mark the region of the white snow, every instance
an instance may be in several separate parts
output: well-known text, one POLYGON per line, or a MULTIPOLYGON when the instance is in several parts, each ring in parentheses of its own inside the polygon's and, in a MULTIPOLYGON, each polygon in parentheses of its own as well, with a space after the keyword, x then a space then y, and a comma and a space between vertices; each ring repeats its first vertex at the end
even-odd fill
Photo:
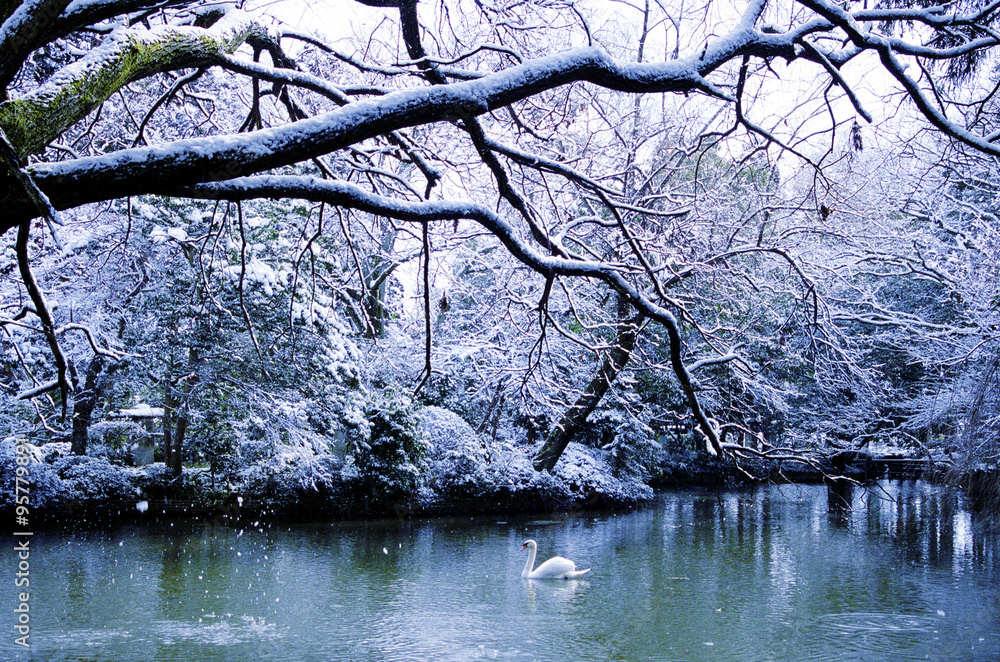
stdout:
POLYGON ((188 233, 182 228, 176 227, 164 228, 158 225, 150 232, 150 237, 155 244, 163 244, 172 239, 180 243, 188 240, 188 233))
POLYGON ((151 407, 149 404, 141 403, 130 408, 119 410, 118 414, 124 417, 147 418, 163 416, 163 407, 151 407))

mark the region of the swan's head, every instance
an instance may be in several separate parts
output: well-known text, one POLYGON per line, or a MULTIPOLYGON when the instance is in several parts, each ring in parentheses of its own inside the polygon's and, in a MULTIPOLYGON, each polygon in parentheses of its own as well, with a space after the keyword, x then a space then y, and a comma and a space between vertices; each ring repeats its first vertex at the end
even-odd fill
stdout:
POLYGON ((533 540, 528 540, 524 542, 522 547, 522 551, 529 548, 530 547, 537 548, 537 543, 533 540))

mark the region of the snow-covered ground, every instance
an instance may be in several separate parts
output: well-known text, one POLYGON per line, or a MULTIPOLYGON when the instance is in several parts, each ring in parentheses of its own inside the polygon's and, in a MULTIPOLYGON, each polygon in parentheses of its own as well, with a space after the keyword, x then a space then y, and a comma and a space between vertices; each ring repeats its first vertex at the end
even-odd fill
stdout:
MULTIPOLYGON (((553 473, 536 471, 532 465, 532 446, 488 441, 455 413, 430 405, 417 410, 418 432, 427 445, 427 454, 418 475, 416 491, 392 503, 361 493, 356 468, 335 456, 310 453, 305 457, 300 446, 246 467, 234 475, 213 477, 205 467, 186 468, 181 481, 170 475, 162 462, 140 467, 123 466, 103 456, 70 456, 68 443, 49 443, 37 446, 21 441, 26 450, 31 506, 35 511, 55 511, 69 506, 96 509, 114 505, 123 512, 144 511, 142 504, 170 498, 197 506, 214 506, 239 497, 240 503, 257 504, 275 512, 293 512, 304 502, 311 508, 343 514, 372 514, 371 503, 382 509, 413 514, 455 512, 573 510, 603 507, 628 507, 652 498, 653 490, 637 478, 616 474, 608 462, 608 452, 571 442, 553 473)), ((2 490, 0 509, 13 509, 18 440, 9 438, 0 443, 0 477, 11 488, 2 490)))

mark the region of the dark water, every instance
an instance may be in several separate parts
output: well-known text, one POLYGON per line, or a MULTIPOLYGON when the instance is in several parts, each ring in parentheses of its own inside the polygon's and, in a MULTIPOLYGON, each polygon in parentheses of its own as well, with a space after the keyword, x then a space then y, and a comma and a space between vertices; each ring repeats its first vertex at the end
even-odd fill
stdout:
POLYGON ((664 494, 655 506, 631 513, 532 518, 489 518, 268 526, 240 529, 186 522, 150 527, 122 527, 111 532, 37 533, 32 540, 30 651, 14 645, 14 555, 4 554, 9 578, 0 659, 116 661, 139 660, 566 660, 1000 660, 1000 532, 995 524, 963 509, 962 499, 921 483, 883 483, 878 489, 854 491, 846 508, 822 486, 775 486, 732 492, 681 491, 664 494), (559 582, 522 580, 522 540, 537 538, 540 560, 558 553, 594 570, 583 579, 559 582))

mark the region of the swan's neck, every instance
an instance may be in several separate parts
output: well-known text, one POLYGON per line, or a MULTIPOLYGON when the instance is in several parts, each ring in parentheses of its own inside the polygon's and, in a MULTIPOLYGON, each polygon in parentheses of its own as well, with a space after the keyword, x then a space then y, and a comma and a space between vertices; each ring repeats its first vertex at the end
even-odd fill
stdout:
POLYGON ((532 570, 536 558, 537 548, 537 544, 529 544, 528 549, 528 557, 522 573, 522 578, 525 578, 529 576, 532 570))

